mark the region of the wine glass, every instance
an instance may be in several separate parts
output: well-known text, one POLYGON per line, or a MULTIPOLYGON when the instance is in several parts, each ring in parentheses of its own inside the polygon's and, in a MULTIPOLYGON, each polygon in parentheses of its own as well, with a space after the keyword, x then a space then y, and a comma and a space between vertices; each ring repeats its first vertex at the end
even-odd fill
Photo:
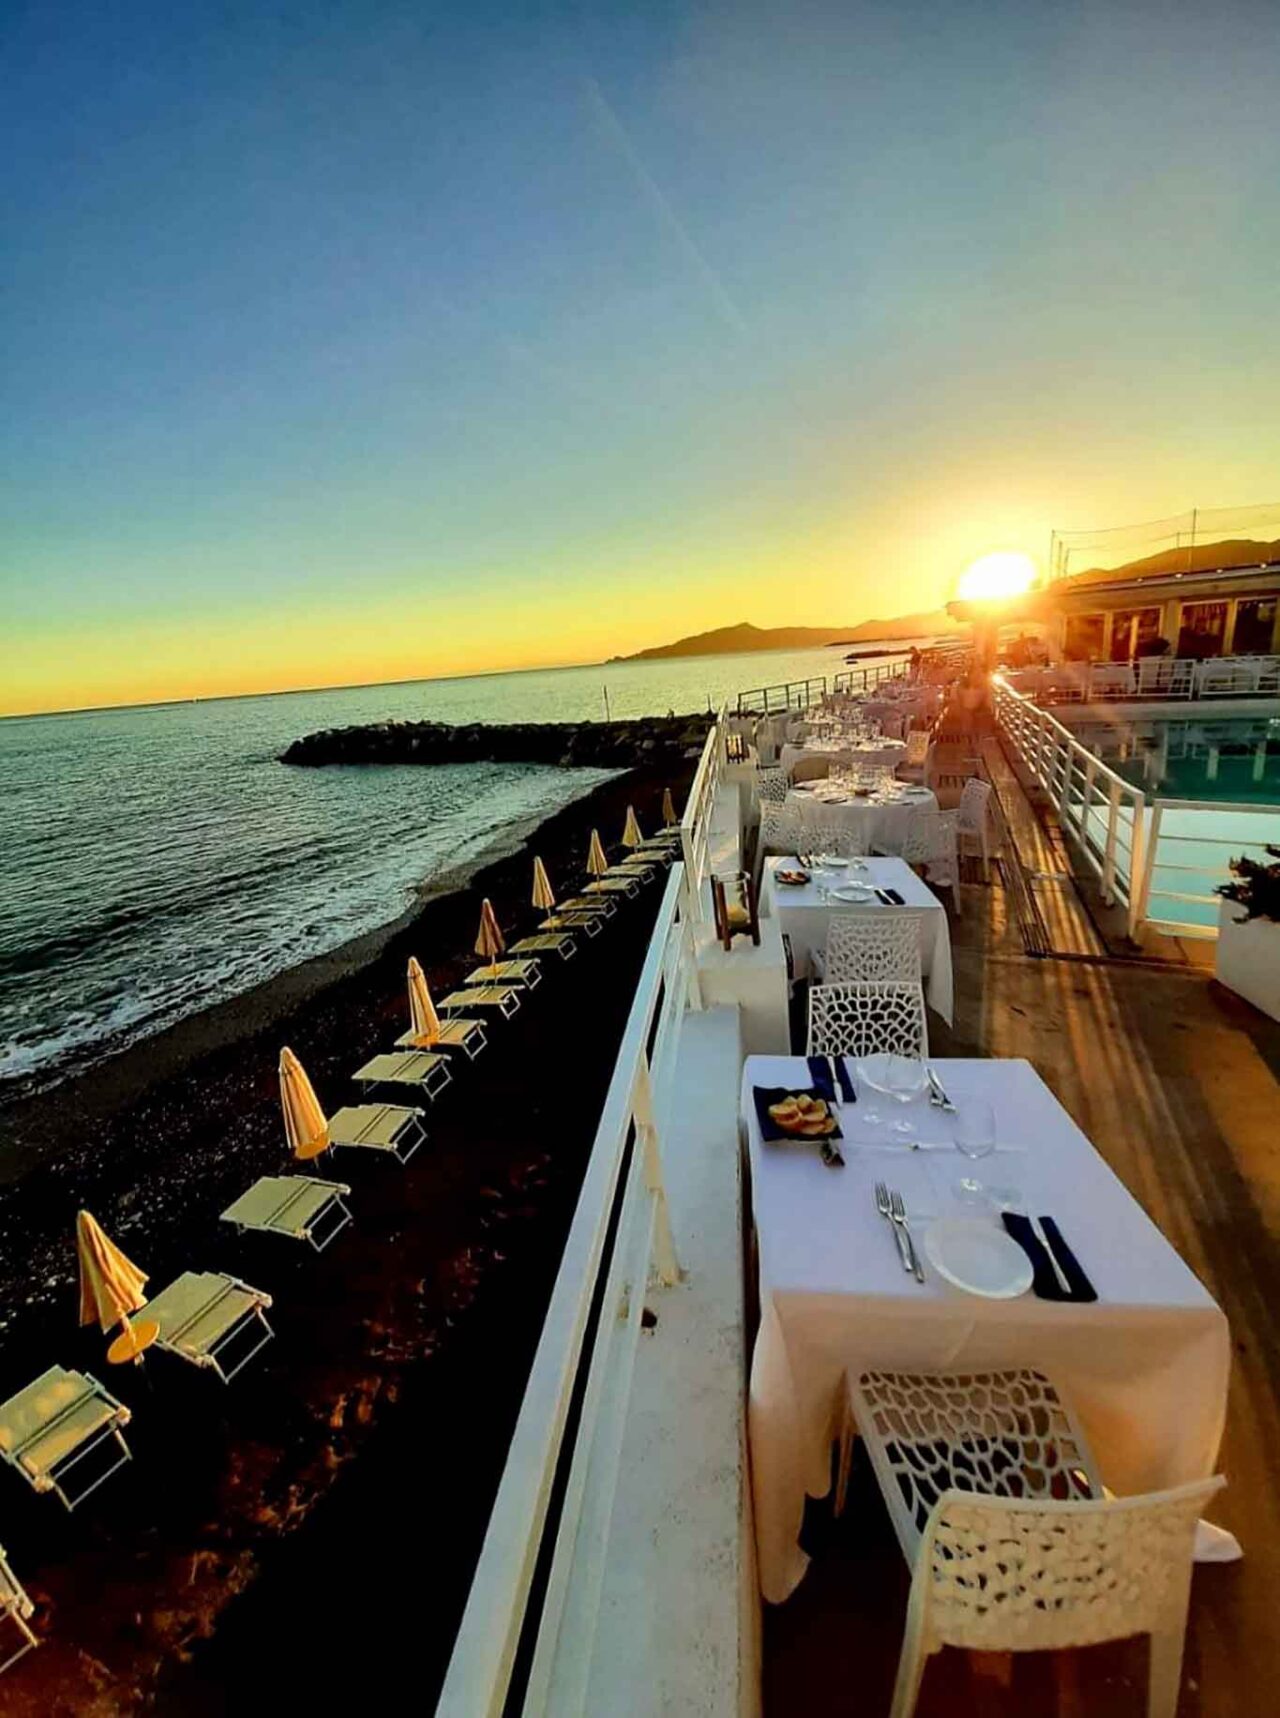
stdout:
MULTIPOLYGON (((858 1067, 865 1081, 873 1090, 891 1098, 901 1105, 909 1105, 923 1090, 928 1079, 923 1061, 918 1058, 885 1052, 873 1054, 860 1060, 858 1067)), ((912 1131, 912 1123, 904 1115, 889 1124, 895 1132, 908 1133, 912 1131)), ((878 1113, 866 1112, 866 1120, 875 1122, 883 1119, 878 1113)))
MULTIPOLYGON (((968 1160, 976 1162, 994 1151, 996 1142, 994 1113, 991 1105, 982 1099, 966 1099, 958 1105, 953 1121, 953 1137, 957 1150, 968 1160)), ((963 1201, 985 1203, 988 1196, 982 1182, 971 1174, 967 1174, 957 1183, 957 1193, 963 1201)))

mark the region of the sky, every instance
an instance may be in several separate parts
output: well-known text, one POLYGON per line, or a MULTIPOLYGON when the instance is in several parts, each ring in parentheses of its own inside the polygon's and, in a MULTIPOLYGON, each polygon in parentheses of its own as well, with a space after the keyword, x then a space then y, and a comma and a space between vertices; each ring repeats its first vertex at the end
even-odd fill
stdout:
POLYGON ((1046 559, 1049 532, 1280 498, 1280 118, 1280 8, 1271 0, 1071 0, 589 4, 261 3, 43 2, 4 8, 0 289, 0 713, 595 660, 726 623, 840 625, 937 606, 975 555, 1012 547, 1046 559))

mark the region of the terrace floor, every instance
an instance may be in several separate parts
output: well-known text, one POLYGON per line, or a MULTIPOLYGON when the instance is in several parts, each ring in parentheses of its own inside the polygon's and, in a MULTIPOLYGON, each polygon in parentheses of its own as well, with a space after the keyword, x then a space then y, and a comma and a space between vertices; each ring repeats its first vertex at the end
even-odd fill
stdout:
MULTIPOLYGON (((1165 961, 1112 959, 1081 946, 1066 958, 1028 956, 1013 890, 999 879, 964 885, 962 918, 951 921, 957 1008, 953 1031, 931 1018, 931 1049, 940 1056, 1025 1056, 1223 1306, 1233 1332, 1234 1364, 1220 1468, 1230 1483, 1212 1512, 1245 1546, 1242 1564, 1199 1567, 1195 1573, 1179 1718, 1231 1718, 1259 1710, 1258 1689, 1280 1683, 1280 1485, 1280 1333, 1274 1313, 1280 1297, 1280 1027, 1237 999, 1175 945, 1165 961)), ((803 1712, 810 1718, 888 1712, 908 1592, 908 1573, 868 1467, 858 1467, 846 1515, 833 1524, 827 1503, 811 1503, 806 1540, 814 1559, 805 1580, 785 1605, 764 1609, 764 1708, 767 1718, 803 1712)), ((920 1718, 1118 1717, 1145 1711, 1146 1644, 1141 1640, 1064 1654, 978 1655, 947 1650, 929 1665, 919 1707, 920 1718)), ((1011 775, 997 784, 1026 865, 1026 837, 1053 853, 1011 775)), ((1063 929, 1083 935, 1080 910, 1067 880, 1053 886, 1063 929)))

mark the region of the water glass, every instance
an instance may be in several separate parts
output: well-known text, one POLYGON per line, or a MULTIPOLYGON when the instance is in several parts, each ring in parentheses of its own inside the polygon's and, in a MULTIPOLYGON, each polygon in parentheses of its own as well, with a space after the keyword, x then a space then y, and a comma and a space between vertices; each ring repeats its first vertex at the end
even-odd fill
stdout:
MULTIPOLYGON (((972 1163, 994 1152, 996 1142, 995 1121, 992 1105, 984 1100, 975 1098, 962 1101, 958 1106, 953 1121, 953 1137, 957 1150, 972 1163)), ((956 1190, 961 1200, 969 1202, 985 1202, 987 1195, 981 1180, 971 1174, 961 1177, 956 1190)))

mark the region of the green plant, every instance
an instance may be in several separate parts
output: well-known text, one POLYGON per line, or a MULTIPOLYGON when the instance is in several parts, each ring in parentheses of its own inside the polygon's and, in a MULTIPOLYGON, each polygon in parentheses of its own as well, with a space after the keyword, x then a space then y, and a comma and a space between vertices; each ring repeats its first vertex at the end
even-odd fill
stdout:
POLYGON ((1216 892, 1224 898, 1245 908, 1243 917, 1236 919, 1237 924, 1260 918, 1280 923, 1280 846, 1268 845, 1265 850, 1272 862, 1263 863, 1244 856, 1230 862, 1230 870, 1237 880, 1217 887, 1216 892))

